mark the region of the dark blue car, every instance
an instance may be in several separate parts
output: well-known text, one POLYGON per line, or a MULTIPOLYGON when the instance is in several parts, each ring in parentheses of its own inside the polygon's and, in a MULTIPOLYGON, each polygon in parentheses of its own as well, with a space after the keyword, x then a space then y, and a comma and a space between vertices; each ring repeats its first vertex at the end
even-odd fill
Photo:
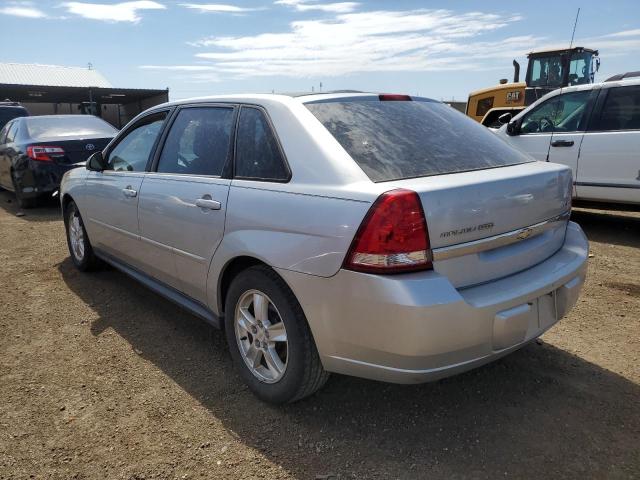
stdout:
POLYGON ((20 208, 32 208, 39 198, 51 194, 58 189, 63 174, 70 169, 82 165, 91 154, 105 147, 117 132, 115 128, 100 118, 89 115, 49 115, 45 116, 19 117, 9 121, 0 132, 0 187, 15 192, 20 208))

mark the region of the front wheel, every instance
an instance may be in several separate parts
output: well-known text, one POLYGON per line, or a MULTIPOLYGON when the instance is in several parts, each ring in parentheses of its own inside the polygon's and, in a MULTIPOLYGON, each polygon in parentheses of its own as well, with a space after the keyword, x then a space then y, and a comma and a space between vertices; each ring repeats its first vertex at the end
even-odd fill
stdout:
POLYGON ((240 273, 233 281, 229 289, 225 304, 225 329, 228 343, 233 360, 242 378, 256 396, 265 401, 273 403, 284 403, 296 401, 312 394, 324 385, 329 375, 323 368, 303 311, 294 295, 282 279, 272 270, 265 266, 254 266, 240 273))
POLYGON ((67 206, 65 210, 64 217, 67 241, 71 258, 74 264, 79 270, 84 271, 90 270, 96 266, 98 262, 94 254, 80 213, 75 203, 72 200, 67 206))

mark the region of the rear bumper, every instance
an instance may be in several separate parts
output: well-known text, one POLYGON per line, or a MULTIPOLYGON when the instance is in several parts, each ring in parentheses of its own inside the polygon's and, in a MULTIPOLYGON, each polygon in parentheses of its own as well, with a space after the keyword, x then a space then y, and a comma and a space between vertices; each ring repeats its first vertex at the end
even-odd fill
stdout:
POLYGON ((22 169, 15 169, 16 188, 20 188, 23 198, 34 198, 39 197, 45 194, 50 194, 59 189, 60 183, 64 174, 70 170, 84 165, 85 163, 65 165, 61 165, 48 162, 43 162, 28 160, 28 164, 22 169))
POLYGON ((491 361, 516 349, 541 335, 567 313, 576 302, 585 279, 588 253, 588 242, 578 224, 569 223, 565 241, 561 249, 545 261, 522 272, 485 284, 458 290, 443 276, 432 271, 390 276, 377 276, 342 270, 330 279, 283 270, 279 271, 297 296, 307 317, 324 366, 328 371, 397 383, 417 383, 449 376, 491 361))

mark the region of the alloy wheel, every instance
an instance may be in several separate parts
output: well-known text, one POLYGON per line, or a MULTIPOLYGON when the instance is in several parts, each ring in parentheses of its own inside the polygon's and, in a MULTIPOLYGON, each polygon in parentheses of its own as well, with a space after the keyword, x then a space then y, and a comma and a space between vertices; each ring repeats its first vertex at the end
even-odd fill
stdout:
POLYGON ((80 218, 77 210, 73 210, 69 215, 69 238, 73 254, 77 260, 81 262, 84 258, 85 252, 84 233, 80 218))
POLYGON ((259 290, 249 290, 242 295, 238 301, 235 309, 234 326, 236 339, 241 356, 251 373, 260 380, 266 383, 276 383, 283 377, 286 371, 288 356, 288 345, 286 328, 276 307, 269 297, 259 290))

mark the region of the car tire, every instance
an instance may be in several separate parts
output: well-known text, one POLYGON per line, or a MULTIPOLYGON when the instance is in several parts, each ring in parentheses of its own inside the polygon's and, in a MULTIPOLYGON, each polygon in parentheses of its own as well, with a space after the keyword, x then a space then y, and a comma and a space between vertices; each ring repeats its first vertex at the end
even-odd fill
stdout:
POLYGON ((25 198, 22 194, 21 190, 18 186, 14 176, 12 175, 11 177, 15 195, 16 197, 19 208, 24 209, 30 209, 35 207, 37 203, 37 198, 25 198))
POLYGON ((97 267, 99 263, 94 253, 81 216, 79 211, 75 203, 71 200, 64 210, 64 220, 66 233, 67 243, 71 258, 75 266, 81 271, 86 271, 91 270, 97 267))
POLYGON ((304 313, 293 293, 282 279, 271 268, 260 265, 245 269, 234 278, 228 290, 225 303, 225 331, 231 355, 238 372, 253 393, 263 401, 278 404, 294 402, 314 393, 326 383, 329 373, 324 370, 304 313), (255 324, 246 320, 252 316, 255 324), (251 355, 259 350, 256 356, 251 355))

